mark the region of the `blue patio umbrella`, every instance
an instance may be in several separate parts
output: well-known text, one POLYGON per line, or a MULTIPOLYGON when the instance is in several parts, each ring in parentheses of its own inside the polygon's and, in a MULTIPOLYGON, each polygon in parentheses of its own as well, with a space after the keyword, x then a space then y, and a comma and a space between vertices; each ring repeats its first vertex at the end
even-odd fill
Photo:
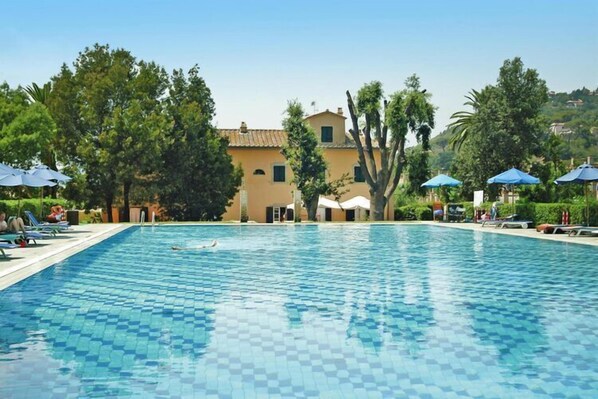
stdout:
MULTIPOLYGON (((17 186, 24 186, 35 187, 52 186, 56 185, 56 183, 28 174, 24 173, 18 174, 4 174, 4 172, 0 172, 0 186, 8 186, 12 187, 17 186)), ((18 214, 20 216, 20 199, 19 197, 18 214)))
MULTIPOLYGON (((555 184, 571 184, 573 183, 584 184, 598 181, 598 169, 586 163, 579 166, 579 167, 555 180, 555 184)), ((589 225, 589 202, 588 197, 589 193, 585 185, 586 203, 586 225, 589 225)))
POLYGON ((462 184, 462 182, 444 174, 440 174, 422 184, 421 187, 431 188, 448 187, 453 187, 458 186, 462 184))
MULTIPOLYGON (((73 179, 59 172, 52 169, 45 165, 41 164, 30 170, 27 173, 31 175, 39 177, 43 179, 51 181, 64 182, 64 183, 68 182, 73 179)), ((40 218, 43 218, 44 211, 43 210, 43 187, 41 188, 40 203, 40 218)))
POLYGON ((0 175, 20 174, 21 172, 16 169, 2 163, 0 163, 0 175))
POLYGON ((540 180, 539 179, 519 170, 515 168, 512 168, 500 174, 488 179, 487 183, 490 184, 520 185, 535 184, 539 184, 540 180))
MULTIPOLYGON (((444 174, 440 174, 422 184, 421 187, 432 188, 450 187, 454 187, 458 186, 462 184, 462 182, 444 174)), ((443 212, 438 215, 445 214, 443 212)))
POLYGON ((36 176, 46 180, 49 180, 61 182, 68 182, 73 179, 68 176, 54 170, 45 165, 39 165, 34 168, 28 171, 28 174, 36 176))
POLYGON ((519 170, 516 168, 512 168, 508 170, 487 180, 487 184, 503 184, 507 186, 511 186, 510 192, 511 190, 514 194, 514 185, 524 185, 539 184, 540 180, 539 179, 519 170))

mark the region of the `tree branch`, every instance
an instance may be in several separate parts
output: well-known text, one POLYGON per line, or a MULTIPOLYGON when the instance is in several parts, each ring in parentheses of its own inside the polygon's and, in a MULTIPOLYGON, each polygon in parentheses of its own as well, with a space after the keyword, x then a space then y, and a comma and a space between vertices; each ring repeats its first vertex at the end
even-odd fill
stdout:
POLYGON ((352 122, 353 128, 349 130, 357 148, 358 152, 359 163, 363 166, 362 172, 366 181, 371 188, 376 187, 376 181, 371 177, 370 171, 366 162, 364 151, 359 132, 359 125, 354 103, 349 91, 347 89, 346 93, 350 115, 352 122))
POLYGON ((397 187, 402 173, 402 170, 405 164, 405 152, 404 154, 405 139, 401 137, 400 142, 397 146, 399 147, 397 155, 393 157, 393 162, 391 163, 392 169, 390 170, 391 174, 394 173, 391 184, 388 188, 385 194, 385 197, 388 198, 393 194, 397 187), (396 167, 394 166, 396 161, 397 163, 396 167))

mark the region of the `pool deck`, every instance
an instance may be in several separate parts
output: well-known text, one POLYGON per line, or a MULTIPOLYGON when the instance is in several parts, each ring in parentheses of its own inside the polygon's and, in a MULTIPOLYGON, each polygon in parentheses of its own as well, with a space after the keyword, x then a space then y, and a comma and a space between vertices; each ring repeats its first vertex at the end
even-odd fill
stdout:
MULTIPOLYGON (((17 248, 4 250, 10 258, 4 259, 0 258, 0 290, 10 286, 40 271, 112 236, 134 225, 132 224, 87 224, 72 227, 72 230, 58 234, 55 238, 37 240, 37 245, 29 245, 25 248, 17 248)), ((499 234, 540 239, 593 246, 598 248, 598 237, 583 236, 577 237, 570 237, 565 234, 542 234, 531 228, 527 229, 513 228, 498 229, 494 227, 483 227, 479 224, 467 223, 410 222, 404 224, 421 224, 438 226, 449 229, 453 228, 486 232, 492 234, 499 234)), ((231 225, 228 223, 209 223, 209 225, 231 225)), ((191 225, 186 223, 180 225, 191 225)))
POLYGON ((129 224, 87 224, 83 225, 72 226, 71 230, 59 233, 55 237, 37 240, 37 245, 31 244, 24 248, 4 249, 9 259, 3 259, 0 254, 0 290, 1 290, 77 253, 133 225, 129 224))
POLYGON ((598 236, 590 236, 586 235, 582 236, 573 236, 569 237, 568 234, 545 234, 538 232, 533 228, 521 229, 523 228, 497 228, 494 226, 488 226, 482 227, 482 225, 478 223, 447 223, 433 222, 419 222, 423 224, 432 225, 443 227, 477 231, 481 231, 489 233, 509 235, 511 236, 526 237, 554 241, 570 243, 588 245, 598 247, 598 236))

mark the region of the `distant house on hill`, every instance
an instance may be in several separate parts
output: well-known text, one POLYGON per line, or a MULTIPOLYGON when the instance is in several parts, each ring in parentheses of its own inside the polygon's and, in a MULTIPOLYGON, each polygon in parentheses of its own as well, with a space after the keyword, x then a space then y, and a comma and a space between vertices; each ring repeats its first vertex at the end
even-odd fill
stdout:
POLYGON ((550 126, 549 131, 554 134, 557 135, 564 135, 571 134, 572 130, 566 127, 564 123, 552 123, 550 126))
POLYGON ((567 101, 566 106, 570 108, 577 108, 583 106, 583 100, 579 99, 577 100, 571 100, 567 101))

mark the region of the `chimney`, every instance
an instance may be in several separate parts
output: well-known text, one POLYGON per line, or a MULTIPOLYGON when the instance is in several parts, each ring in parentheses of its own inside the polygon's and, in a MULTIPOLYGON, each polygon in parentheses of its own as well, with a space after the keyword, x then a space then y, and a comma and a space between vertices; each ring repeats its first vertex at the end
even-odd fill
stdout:
POLYGON ((338 107, 337 110, 337 114, 342 116, 343 115, 343 111, 342 107, 338 107))
POLYGON ((241 122, 240 131, 240 133, 244 134, 248 132, 247 126, 245 122, 241 122))

